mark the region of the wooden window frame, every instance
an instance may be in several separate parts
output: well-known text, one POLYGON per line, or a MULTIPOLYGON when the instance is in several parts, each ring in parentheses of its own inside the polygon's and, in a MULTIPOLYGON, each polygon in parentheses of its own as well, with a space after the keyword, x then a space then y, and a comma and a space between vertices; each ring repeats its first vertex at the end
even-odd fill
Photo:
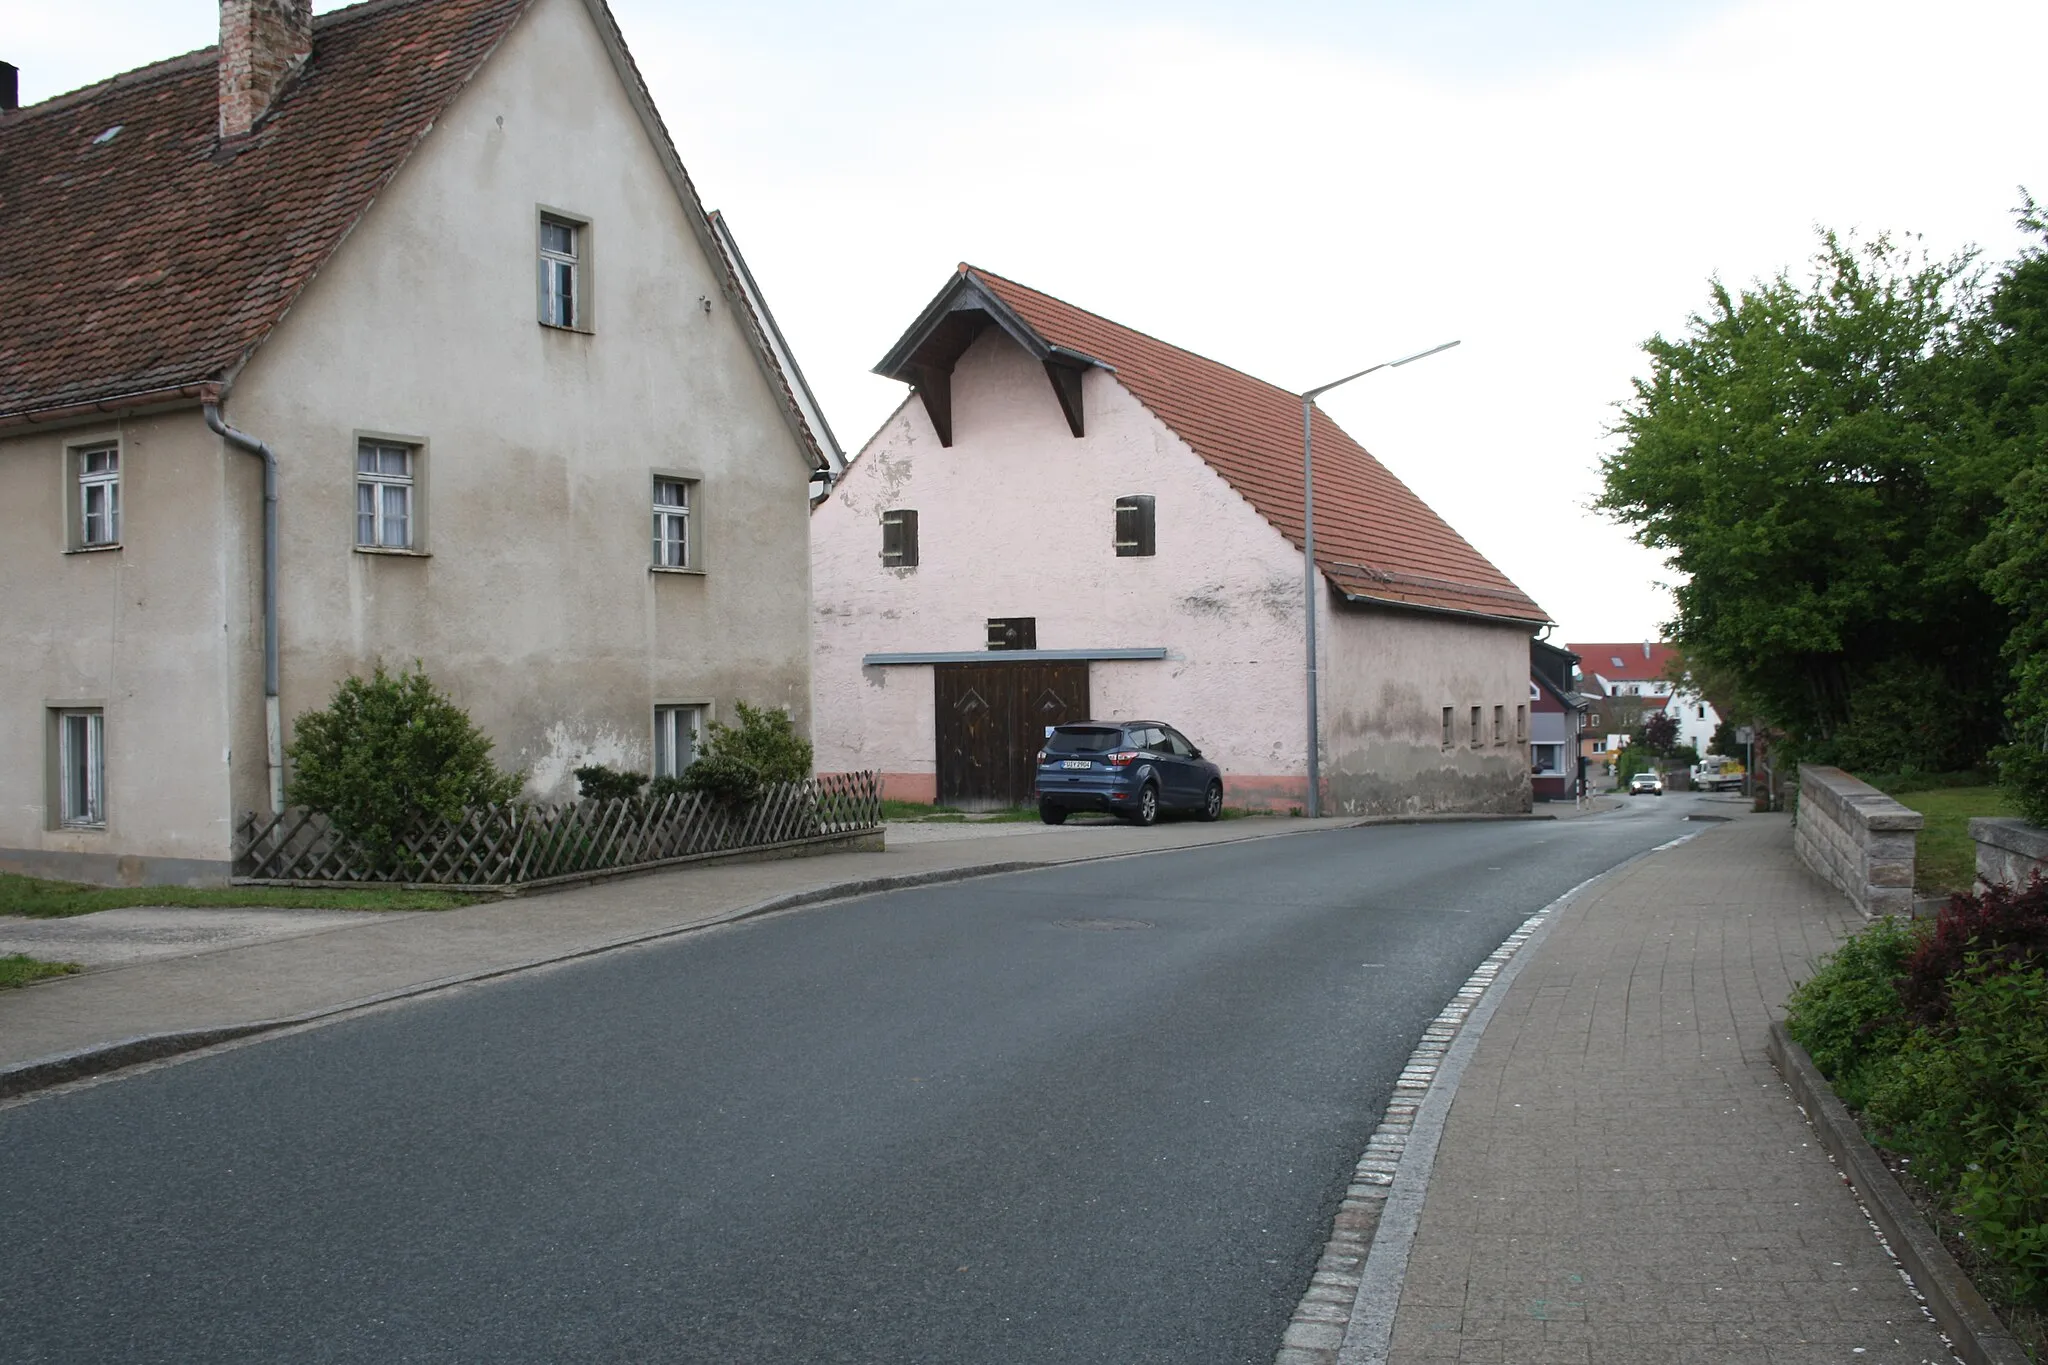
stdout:
POLYGON ((379 433, 357 432, 354 447, 355 470, 351 485, 354 495, 352 538, 357 553, 403 555, 425 554, 424 497, 424 443, 415 439, 379 433), (387 523, 390 515, 387 489, 403 490, 405 533, 401 544, 386 543, 387 523), (371 497, 371 540, 363 540, 363 494, 366 489, 374 490, 371 497), (395 474, 383 469, 382 455, 393 452, 403 455, 402 471, 395 474), (377 451, 379 467, 370 471, 362 468, 366 453, 377 451))

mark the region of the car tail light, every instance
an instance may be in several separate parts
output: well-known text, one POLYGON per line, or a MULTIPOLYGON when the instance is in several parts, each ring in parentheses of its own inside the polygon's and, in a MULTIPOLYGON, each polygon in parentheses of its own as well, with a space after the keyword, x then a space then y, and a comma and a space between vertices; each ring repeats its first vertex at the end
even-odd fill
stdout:
POLYGON ((1110 753, 1105 756, 1105 761, 1114 767, 1122 768, 1128 766, 1139 757, 1139 751, 1133 750, 1125 750, 1110 753))

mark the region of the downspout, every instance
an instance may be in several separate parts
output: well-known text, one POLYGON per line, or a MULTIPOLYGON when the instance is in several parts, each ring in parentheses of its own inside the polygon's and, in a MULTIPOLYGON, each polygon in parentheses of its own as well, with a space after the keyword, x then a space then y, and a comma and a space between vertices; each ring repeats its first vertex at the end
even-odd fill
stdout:
POLYGON ((277 516, 278 500, 276 455, 266 444, 223 423, 215 403, 206 403, 202 409, 207 426, 231 445, 263 460, 263 556, 262 577, 266 756, 269 794, 273 815, 284 811, 282 737, 280 705, 277 591, 277 516))

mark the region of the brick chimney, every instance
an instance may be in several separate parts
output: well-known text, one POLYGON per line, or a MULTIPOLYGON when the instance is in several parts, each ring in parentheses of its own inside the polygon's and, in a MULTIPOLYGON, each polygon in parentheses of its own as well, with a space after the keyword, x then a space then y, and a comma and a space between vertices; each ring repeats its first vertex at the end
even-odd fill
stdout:
POLYGON ((271 105, 282 87, 310 55, 312 40, 311 0, 220 0, 219 125, 223 140, 246 136, 271 105))

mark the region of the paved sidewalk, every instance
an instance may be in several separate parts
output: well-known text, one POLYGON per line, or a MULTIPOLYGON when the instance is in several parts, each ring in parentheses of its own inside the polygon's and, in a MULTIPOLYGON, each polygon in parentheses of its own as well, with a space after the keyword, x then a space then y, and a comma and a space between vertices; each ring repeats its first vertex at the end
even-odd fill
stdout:
POLYGON ((1765 1056, 1766 1034, 1792 984, 1860 921, 1843 898, 1795 862, 1786 816, 1744 815, 1618 872, 1562 909, 1504 996, 1459 1084, 1439 1148, 1394 1320, 1389 1365, 1444 1361, 1525 1362, 1893 1365, 1952 1360, 1765 1056))
MULTIPOLYGON (((873 879, 942 876, 980 869, 1001 870, 1343 827, 1355 820, 1247 820, 1177 823, 1145 829, 1119 824, 940 826, 897 839, 888 850, 693 866, 544 894, 436 912, 331 915, 327 912, 275 912, 305 919, 293 934, 117 966, 0 993, 0 1068, 158 1034, 215 1029, 324 1011, 437 983, 508 970, 653 935, 717 923, 767 902, 858 886, 873 879)), ((37 955, 60 959, 62 921, 9 921, 22 932, 38 931, 37 955)), ((165 921, 165 934, 191 911, 103 912, 165 921)))

